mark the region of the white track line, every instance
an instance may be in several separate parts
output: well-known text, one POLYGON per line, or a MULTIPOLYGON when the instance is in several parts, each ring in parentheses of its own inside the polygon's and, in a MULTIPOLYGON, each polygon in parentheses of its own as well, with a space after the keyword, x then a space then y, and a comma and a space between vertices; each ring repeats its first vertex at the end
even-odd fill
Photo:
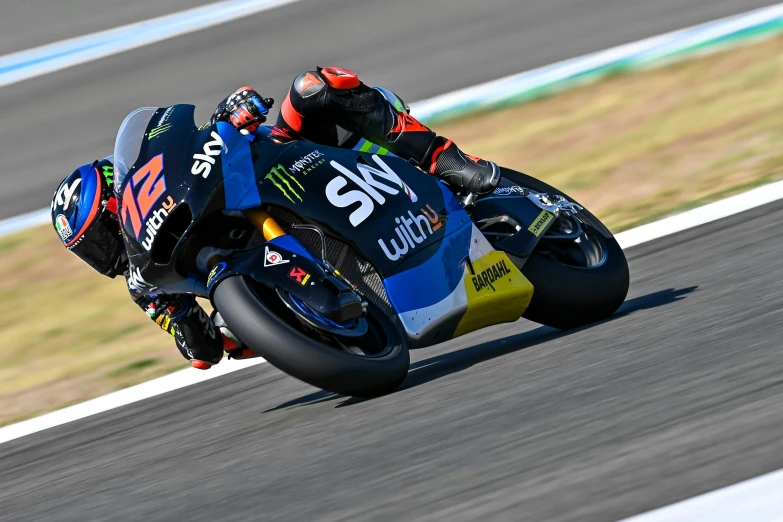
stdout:
POLYGON ((57 426, 81 419, 192 385, 229 374, 239 370, 266 362, 262 357, 243 361, 224 360, 216 366, 206 371, 189 368, 77 404, 24 421, 0 428, 0 444, 57 426))
POLYGON ((783 469, 764 475, 648 512, 625 519, 620 522, 696 522, 700 521, 717 522, 783 522, 783 469))
POLYGON ((299 0, 227 0, 83 36, 69 39, 14 53, 0 57, 0 86, 4 86, 137 48, 168 39, 214 26, 298 1, 299 0))
POLYGON ((616 238, 622 248, 627 248, 731 216, 778 200, 783 199, 783 181, 778 181, 764 186, 678 214, 617 234, 616 238))
POLYGON ((51 211, 49 207, 8 218, 0 220, 0 238, 4 236, 35 227, 51 223, 51 211))

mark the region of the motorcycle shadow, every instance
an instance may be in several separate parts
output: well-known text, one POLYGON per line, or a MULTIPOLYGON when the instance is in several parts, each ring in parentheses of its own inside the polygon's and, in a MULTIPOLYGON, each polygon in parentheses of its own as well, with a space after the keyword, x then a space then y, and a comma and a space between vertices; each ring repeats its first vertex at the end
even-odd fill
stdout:
MULTIPOLYGON (((412 363, 407 377, 395 393, 422 385, 452 374, 463 371, 478 363, 485 362, 512 353, 611 322, 639 311, 652 309, 668 305, 681 300, 698 288, 696 285, 679 289, 670 288, 627 300, 614 315, 604 320, 570 330, 559 330, 544 326, 518 334, 496 339, 412 363)), ((372 399, 349 397, 321 390, 287 402, 265 411, 264 413, 298 406, 306 406, 344 399, 334 406, 338 408, 355 405, 372 399)))

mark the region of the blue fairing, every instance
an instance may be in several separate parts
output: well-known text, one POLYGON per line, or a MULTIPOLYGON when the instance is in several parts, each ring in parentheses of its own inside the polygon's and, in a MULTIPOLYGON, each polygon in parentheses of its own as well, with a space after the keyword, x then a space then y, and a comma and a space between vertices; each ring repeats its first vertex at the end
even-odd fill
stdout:
POLYGON ((459 284, 464 275, 463 263, 469 252, 473 225, 464 209, 448 189, 439 184, 443 193, 448 213, 446 224, 446 233, 435 254, 423 263, 408 270, 386 278, 384 284, 389 299, 397 312, 401 313, 434 305, 449 296, 459 284))
POLYGON ((229 151, 222 152, 222 163, 226 208, 233 210, 242 210, 261 206, 261 201, 255 176, 250 148, 250 142, 230 124, 225 122, 218 122, 216 125, 220 136, 229 151))
MULTIPOLYGON (((443 184, 437 183, 443 195, 447 217, 442 241, 412 256, 409 261, 429 257, 424 262, 407 270, 388 277, 383 280, 387 295, 395 310, 401 313, 431 306, 445 299, 454 292, 464 277, 464 260, 468 257, 473 228, 470 218, 454 195, 443 184), (433 254, 431 249, 437 249, 433 254)), ((241 210, 258 207, 262 204, 251 154, 249 141, 229 124, 218 121, 217 130, 229 150, 222 155, 222 166, 227 210, 241 210)), ((315 261, 320 262, 298 239, 291 235, 283 235, 266 243, 271 247, 276 246, 315 261)), ((280 154, 286 149, 280 148, 280 154)))
POLYGON ((267 242, 267 245, 278 246, 295 254, 300 255, 315 262, 320 264, 320 259, 316 258, 295 236, 289 235, 283 235, 272 239, 267 242))

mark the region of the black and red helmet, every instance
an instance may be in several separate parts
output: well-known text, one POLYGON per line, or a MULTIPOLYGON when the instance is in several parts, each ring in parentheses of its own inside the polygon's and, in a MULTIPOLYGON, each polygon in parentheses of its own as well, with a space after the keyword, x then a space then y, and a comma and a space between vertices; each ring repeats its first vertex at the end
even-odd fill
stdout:
POLYGON ((116 215, 117 207, 113 192, 113 167, 110 157, 77 167, 62 183, 54 193, 51 208, 51 213, 53 225, 64 245, 86 263, 102 274, 113 278, 119 272, 124 245, 116 215))

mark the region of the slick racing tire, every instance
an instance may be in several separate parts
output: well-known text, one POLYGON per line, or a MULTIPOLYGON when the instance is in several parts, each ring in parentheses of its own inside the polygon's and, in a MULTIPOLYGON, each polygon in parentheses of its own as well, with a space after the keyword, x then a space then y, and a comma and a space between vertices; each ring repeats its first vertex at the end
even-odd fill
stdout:
MULTIPOLYGON (((609 317, 623 304, 629 288, 629 271, 627 261, 621 248, 609 230, 587 209, 578 211, 577 216, 585 232, 601 251, 601 262, 591 266, 580 266, 580 263, 564 262, 562 253, 555 250, 570 247, 561 241, 547 241, 545 235, 522 266, 521 270, 534 286, 534 292, 530 305, 522 316, 532 321, 559 329, 568 329, 577 327, 609 317)), ((514 183, 538 192, 560 195, 573 202, 577 202, 557 189, 535 178, 503 168, 503 177, 514 183)))
POLYGON ((221 281, 214 290, 213 301, 230 330, 247 346, 280 370, 307 383, 331 392, 352 396, 367 397, 379 396, 394 391, 406 377, 409 366, 409 352, 402 338, 388 317, 372 305, 368 307, 367 319, 368 331, 362 337, 374 347, 371 354, 360 354, 361 350, 348 351, 332 346, 305 333, 294 320, 287 321, 276 314, 261 300, 252 281, 244 276, 234 276, 221 281))

